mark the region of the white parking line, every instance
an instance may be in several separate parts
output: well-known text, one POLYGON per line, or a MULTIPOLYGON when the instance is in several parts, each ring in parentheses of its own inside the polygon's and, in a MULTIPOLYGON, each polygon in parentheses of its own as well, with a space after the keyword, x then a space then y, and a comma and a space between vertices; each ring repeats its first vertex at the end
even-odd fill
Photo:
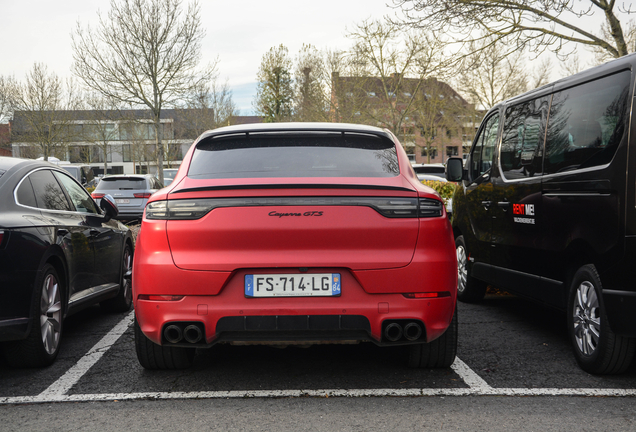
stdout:
POLYGON ((487 384, 480 376, 471 369, 460 359, 456 357, 454 362, 451 367, 463 380, 471 389, 475 390, 479 390, 483 392, 488 392, 492 390, 492 387, 487 384))
POLYGON ((81 378, 125 332, 133 322, 134 312, 132 312, 121 321, 66 373, 39 395, 35 396, 9 397, 0 397, 0 405, 13 404, 66 402, 88 402, 126 400, 222 399, 264 398, 335 397, 405 397, 438 396, 568 396, 591 397, 636 397, 636 389, 603 389, 521 388, 493 388, 458 357, 451 367, 463 380, 468 388, 416 389, 330 389, 308 390, 270 390, 171 392, 112 393, 104 394, 79 394, 67 395, 68 392, 81 378))
POLYGON ((49 401, 63 399, 65 395, 81 378, 104 354, 124 333, 132 323, 134 318, 134 311, 132 311, 121 321, 105 336, 96 344, 72 367, 61 377, 39 395, 35 398, 49 401))

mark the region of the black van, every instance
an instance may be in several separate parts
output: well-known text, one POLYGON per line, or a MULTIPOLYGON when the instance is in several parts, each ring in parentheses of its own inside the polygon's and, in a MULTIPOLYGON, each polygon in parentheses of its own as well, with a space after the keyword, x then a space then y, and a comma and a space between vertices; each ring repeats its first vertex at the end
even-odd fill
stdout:
POLYGON ((446 175, 448 180, 461 182, 453 198, 453 224, 456 240, 459 274, 458 299, 472 303, 483 298, 488 284, 566 311, 570 336, 578 364, 589 373, 621 373, 629 367, 636 349, 636 125, 631 123, 636 55, 629 55, 508 100, 493 107, 483 119, 464 167, 460 158, 448 159, 446 175))

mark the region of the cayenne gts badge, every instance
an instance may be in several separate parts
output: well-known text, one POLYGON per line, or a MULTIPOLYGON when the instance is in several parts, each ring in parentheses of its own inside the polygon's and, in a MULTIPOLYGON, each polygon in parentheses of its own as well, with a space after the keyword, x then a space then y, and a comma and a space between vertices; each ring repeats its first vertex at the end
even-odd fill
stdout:
POLYGON ((286 213, 280 213, 276 211, 272 211, 267 215, 271 216, 275 216, 280 218, 285 217, 291 216, 295 217, 308 216, 321 216, 323 215, 323 211, 308 211, 301 213, 292 213, 294 212, 286 213))

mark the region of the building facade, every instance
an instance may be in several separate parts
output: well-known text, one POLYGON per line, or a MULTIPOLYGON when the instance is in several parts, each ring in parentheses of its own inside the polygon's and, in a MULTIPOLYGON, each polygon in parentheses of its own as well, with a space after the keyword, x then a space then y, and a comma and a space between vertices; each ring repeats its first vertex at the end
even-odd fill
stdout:
POLYGON ((472 104, 467 103, 458 93, 447 84, 434 78, 423 79, 409 78, 399 74, 383 77, 344 77, 334 72, 332 78, 331 113, 332 121, 369 124, 389 129, 397 136, 413 163, 444 163, 448 157, 454 156, 461 157, 467 153, 481 119, 481 113, 477 112, 472 104))
MULTIPOLYGON (((12 123, 11 148, 13 157, 37 158, 43 156, 46 148, 48 155, 67 163, 90 165, 96 175, 142 173, 158 174, 157 139, 154 124, 146 110, 78 110, 74 111, 58 112, 54 115, 41 115, 39 124, 49 122, 47 126, 31 127, 32 121, 29 117, 30 113, 15 111, 12 123)), ((163 149, 163 168, 175 168, 179 166, 184 156, 193 142, 204 130, 192 125, 206 123, 204 118, 193 118, 194 113, 200 117, 200 111, 166 109, 161 112, 159 133, 163 149)), ((261 121, 259 117, 235 117, 231 123, 252 123, 261 121)))

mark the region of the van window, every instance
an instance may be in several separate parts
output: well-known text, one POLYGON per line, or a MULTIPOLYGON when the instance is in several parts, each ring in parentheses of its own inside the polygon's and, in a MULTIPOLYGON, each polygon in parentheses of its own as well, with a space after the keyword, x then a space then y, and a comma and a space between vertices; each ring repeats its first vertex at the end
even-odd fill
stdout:
POLYGON ((610 162, 624 133, 627 119, 627 114, 630 72, 625 71, 610 76, 559 92, 554 94, 549 118, 544 166, 545 173, 549 174, 602 165, 610 162))
POLYGON ((494 152, 497 140, 497 133, 499 121, 499 115, 494 115, 488 119, 475 142, 471 157, 471 168, 470 177, 471 181, 477 178, 490 170, 492 165, 494 152))
POLYGON ((544 97, 510 107, 506 111, 506 116, 500 152, 500 163, 505 179, 516 179, 530 177, 542 174, 544 136, 550 98, 544 97))

